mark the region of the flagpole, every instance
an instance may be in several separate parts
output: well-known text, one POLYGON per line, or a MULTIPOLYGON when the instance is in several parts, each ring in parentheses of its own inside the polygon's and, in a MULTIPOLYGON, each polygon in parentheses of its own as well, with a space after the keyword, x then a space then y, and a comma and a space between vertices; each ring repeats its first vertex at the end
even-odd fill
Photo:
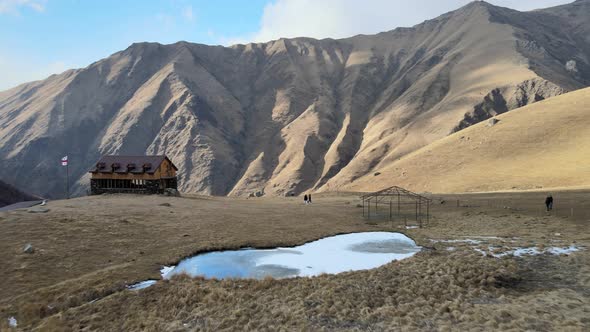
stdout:
POLYGON ((68 162, 66 165, 66 196, 68 200, 69 198, 69 159, 68 162))

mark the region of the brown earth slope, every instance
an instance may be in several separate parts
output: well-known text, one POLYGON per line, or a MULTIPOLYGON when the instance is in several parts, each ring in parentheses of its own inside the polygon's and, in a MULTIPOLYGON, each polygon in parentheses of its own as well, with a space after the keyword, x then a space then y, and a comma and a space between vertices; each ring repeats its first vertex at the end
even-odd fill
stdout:
POLYGON ((590 85, 589 31, 590 1, 584 0, 560 7, 531 12, 521 12, 477 2, 411 28, 401 28, 375 35, 362 35, 340 40, 299 38, 228 47, 199 45, 184 42, 168 45, 141 42, 85 68, 70 71, 0 93, 0 177, 11 176, 20 188, 50 196, 60 196, 64 181, 58 158, 68 153, 71 161, 70 173, 75 179, 72 189, 84 194, 87 185, 86 172, 101 154, 167 154, 180 169, 182 191, 216 195, 242 195, 261 190, 268 194, 283 195, 317 189, 332 190, 383 167, 411 152, 445 136, 494 115, 553 96, 590 85))
POLYGON ((491 127, 489 121, 480 123, 429 145, 374 173, 356 181, 348 188, 363 191, 373 191, 394 185, 406 187, 416 191, 447 192, 518 190, 565 187, 590 187, 590 88, 586 88, 521 108, 497 117, 498 122, 491 127))

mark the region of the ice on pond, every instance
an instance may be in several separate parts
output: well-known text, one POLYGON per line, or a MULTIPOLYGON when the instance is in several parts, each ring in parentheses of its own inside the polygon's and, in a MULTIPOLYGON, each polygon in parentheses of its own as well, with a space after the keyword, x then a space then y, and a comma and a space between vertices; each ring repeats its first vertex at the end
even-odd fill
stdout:
POLYGON ((158 281, 156 280, 147 280, 145 281, 139 282, 135 284, 128 286, 127 285, 127 289, 132 290, 138 290, 142 289, 147 288, 153 285, 158 281))
POLYGON ((420 249, 413 240, 400 233, 378 232, 366 232, 340 235, 329 237, 292 248, 258 249, 247 249, 206 253, 182 260, 173 270, 161 273, 165 279, 175 275, 185 273, 192 276, 203 276, 207 278, 248 278, 261 279, 267 276, 278 278, 284 278, 300 276, 316 276, 324 273, 333 274, 349 271, 363 270, 375 268, 395 260, 399 260, 413 256, 420 249))
POLYGON ((175 266, 164 266, 160 269, 160 273, 162 277, 162 278, 166 278, 169 273, 175 269, 175 266))

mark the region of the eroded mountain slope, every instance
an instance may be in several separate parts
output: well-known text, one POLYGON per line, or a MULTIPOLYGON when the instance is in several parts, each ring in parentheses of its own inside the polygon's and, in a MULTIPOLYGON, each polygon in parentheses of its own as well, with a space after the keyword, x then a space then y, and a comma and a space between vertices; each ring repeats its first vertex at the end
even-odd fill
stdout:
POLYGON ((523 13, 478 2, 411 28, 403 28, 370 36, 362 35, 340 40, 299 38, 228 47, 200 45, 182 42, 170 45, 147 43, 137 44, 83 69, 73 70, 0 93, 0 177, 12 176, 19 187, 50 196, 59 196, 62 191, 65 173, 59 164, 59 157, 70 155, 70 170, 77 193, 84 193, 87 185, 86 172, 101 154, 167 154, 180 169, 180 190, 213 195, 245 195, 257 191, 278 195, 295 194, 310 190, 332 190, 371 173, 428 144, 494 115, 588 85, 588 23, 578 17, 590 14, 589 2, 585 0, 565 6, 527 13, 523 13))

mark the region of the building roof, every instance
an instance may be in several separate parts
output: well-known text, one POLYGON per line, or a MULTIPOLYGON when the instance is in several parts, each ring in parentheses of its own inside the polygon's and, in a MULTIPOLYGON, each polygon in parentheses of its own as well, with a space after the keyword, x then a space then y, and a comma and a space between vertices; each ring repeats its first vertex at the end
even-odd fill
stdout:
POLYGON ((100 159, 89 172, 92 173, 119 173, 123 174, 127 173, 140 174, 146 173, 151 174, 155 173, 164 160, 168 160, 174 169, 179 170, 165 155, 150 156, 146 155, 140 156, 110 155, 104 155, 100 159))

